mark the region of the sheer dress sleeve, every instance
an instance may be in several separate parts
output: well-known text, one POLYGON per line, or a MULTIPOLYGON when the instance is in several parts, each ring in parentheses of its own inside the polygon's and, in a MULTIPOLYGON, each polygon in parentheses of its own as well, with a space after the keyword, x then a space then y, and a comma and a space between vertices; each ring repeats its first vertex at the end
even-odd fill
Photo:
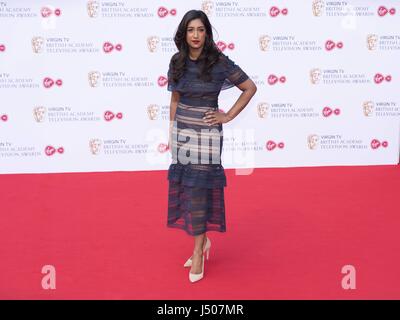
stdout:
POLYGON ((221 90, 224 90, 240 84, 249 78, 247 74, 233 61, 227 56, 224 56, 225 79, 221 90))

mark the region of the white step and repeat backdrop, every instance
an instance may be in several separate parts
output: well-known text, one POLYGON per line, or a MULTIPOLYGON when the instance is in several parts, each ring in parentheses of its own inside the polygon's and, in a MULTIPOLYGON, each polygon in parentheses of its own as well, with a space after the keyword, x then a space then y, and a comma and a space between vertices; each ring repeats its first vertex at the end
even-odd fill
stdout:
MULTIPOLYGON (((227 168, 397 164, 399 160, 400 68, 400 1, 380 0, 315 1, 311 0, 162 1, 146 0, 95 1, 73 0, 66 1, 0 0, 0 173, 36 173, 146 170, 167 169, 172 157, 167 149, 170 93, 166 90, 168 62, 176 50, 173 40, 174 33, 184 13, 192 8, 206 11, 215 29, 215 40, 220 49, 245 70, 257 85, 258 90, 252 101, 236 119, 224 126, 223 165, 227 168)), ((219 108, 227 112, 240 94, 240 90, 234 88, 221 92, 219 108)))

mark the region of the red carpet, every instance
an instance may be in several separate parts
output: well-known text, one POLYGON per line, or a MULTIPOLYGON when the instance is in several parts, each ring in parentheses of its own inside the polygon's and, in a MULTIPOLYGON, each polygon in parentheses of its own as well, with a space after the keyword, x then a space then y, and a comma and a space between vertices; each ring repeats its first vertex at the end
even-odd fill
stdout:
POLYGON ((227 170, 228 185, 226 191, 227 234, 209 233, 213 246, 205 266, 205 279, 192 285, 188 279, 188 270, 181 266, 192 253, 193 240, 181 230, 166 228, 167 184, 166 171, 71 174, 0 175, 0 299, 400 299, 400 206, 399 202, 400 180, 399 166, 367 166, 363 167, 336 167, 257 169, 249 176, 236 176, 234 170, 227 170), (44 290, 41 286, 43 265, 53 265, 56 269, 56 290, 44 290), (341 286, 343 265, 353 265, 356 269, 356 290, 344 290, 341 286))

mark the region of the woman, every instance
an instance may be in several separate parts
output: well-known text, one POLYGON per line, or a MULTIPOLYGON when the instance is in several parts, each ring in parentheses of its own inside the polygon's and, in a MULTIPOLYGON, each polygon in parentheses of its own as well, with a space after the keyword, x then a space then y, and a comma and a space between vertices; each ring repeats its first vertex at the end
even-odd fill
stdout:
POLYGON ((226 232, 225 218, 224 189, 226 185, 226 177, 221 161, 223 137, 222 124, 231 121, 243 110, 257 90, 255 85, 242 69, 219 50, 214 43, 211 24, 205 13, 199 10, 191 10, 186 13, 179 25, 174 40, 179 51, 171 57, 168 73, 168 90, 172 92, 170 104, 170 130, 169 145, 172 152, 172 162, 168 171, 169 188, 168 201, 168 226, 182 229, 195 238, 193 254, 183 266, 190 267, 189 278, 192 283, 204 278, 204 253, 209 254, 211 242, 205 233, 209 231, 226 232), (225 113, 218 110, 218 96, 221 90, 233 87, 237 86, 243 92, 229 111, 225 113))

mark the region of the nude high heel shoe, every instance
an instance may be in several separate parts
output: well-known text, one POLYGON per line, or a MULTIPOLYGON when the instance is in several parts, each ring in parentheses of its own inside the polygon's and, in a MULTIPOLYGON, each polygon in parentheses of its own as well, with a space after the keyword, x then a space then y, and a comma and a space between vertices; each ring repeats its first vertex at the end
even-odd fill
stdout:
POLYGON ((199 274, 191 274, 193 273, 189 272, 189 279, 192 283, 196 282, 200 280, 204 277, 204 265, 205 255, 203 251, 202 260, 202 272, 199 274))
MULTIPOLYGON (((206 255, 206 259, 208 260, 209 258, 209 254, 211 246, 211 242, 209 238, 207 236, 206 241, 203 251, 206 255)), ((192 257, 191 257, 185 262, 184 267, 191 267, 192 265, 192 257)))

